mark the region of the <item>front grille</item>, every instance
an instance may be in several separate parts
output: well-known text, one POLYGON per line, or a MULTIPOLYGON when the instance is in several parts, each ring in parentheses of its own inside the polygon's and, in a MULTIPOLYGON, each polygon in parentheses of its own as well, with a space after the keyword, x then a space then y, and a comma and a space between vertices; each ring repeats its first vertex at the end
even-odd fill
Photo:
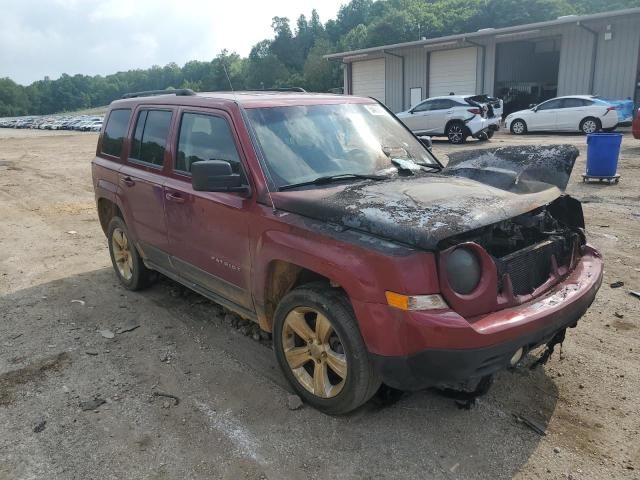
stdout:
POLYGON ((530 294, 537 288, 547 281, 552 271, 552 256, 555 256, 558 266, 564 266, 569 263, 573 246, 576 239, 572 237, 566 238, 557 236, 530 246, 505 256, 496 260, 499 289, 502 290, 502 280, 505 273, 510 276, 514 295, 521 295, 530 294))

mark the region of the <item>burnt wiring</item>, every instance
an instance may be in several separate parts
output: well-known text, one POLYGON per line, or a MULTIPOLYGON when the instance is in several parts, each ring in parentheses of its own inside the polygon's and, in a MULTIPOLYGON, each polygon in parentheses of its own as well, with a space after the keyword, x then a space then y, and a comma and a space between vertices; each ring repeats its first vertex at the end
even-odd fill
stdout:
POLYGON ((563 329, 556 333, 552 339, 548 342, 545 350, 542 354, 529 368, 533 370, 541 365, 545 365, 551 357, 554 352, 555 346, 559 344, 560 346, 560 355, 562 358, 562 345, 565 339, 566 329, 563 329))

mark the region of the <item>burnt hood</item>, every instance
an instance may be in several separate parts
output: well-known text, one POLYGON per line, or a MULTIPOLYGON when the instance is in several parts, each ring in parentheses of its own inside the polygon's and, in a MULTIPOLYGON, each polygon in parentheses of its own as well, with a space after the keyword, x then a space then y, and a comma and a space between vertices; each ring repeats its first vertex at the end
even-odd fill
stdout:
POLYGON ((370 181, 272 193, 272 197, 276 208, 326 222, 330 222, 424 249, 434 249, 441 240, 522 214, 549 203, 559 197, 566 186, 578 152, 574 146, 561 146, 548 147, 510 147, 452 154, 448 167, 436 174, 420 174, 413 177, 397 177, 382 181, 370 181))

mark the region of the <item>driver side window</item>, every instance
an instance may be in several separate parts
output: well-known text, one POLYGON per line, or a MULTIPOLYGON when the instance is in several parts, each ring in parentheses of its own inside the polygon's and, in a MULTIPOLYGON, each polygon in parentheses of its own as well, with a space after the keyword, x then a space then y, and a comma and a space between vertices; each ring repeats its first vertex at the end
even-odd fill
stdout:
POLYGON ((242 173, 238 152, 227 121, 221 117, 209 115, 190 113, 183 113, 181 121, 176 160, 175 170, 184 173, 190 173, 193 163, 205 160, 223 160, 230 163, 233 173, 242 173))
POLYGON ((431 101, 424 101, 416 106, 413 110, 414 113, 428 111, 432 109, 431 106, 433 102, 431 101))
POLYGON ((560 99, 554 99, 556 100, 551 100, 546 102, 542 104, 538 107, 538 111, 554 109, 561 108, 561 104, 562 100, 560 99))

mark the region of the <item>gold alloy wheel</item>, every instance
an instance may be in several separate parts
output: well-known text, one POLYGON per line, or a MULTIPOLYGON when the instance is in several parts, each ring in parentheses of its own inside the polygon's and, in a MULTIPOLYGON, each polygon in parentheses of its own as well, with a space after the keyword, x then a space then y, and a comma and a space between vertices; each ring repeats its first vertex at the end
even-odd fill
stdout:
POLYGON ((119 228, 114 228, 112 235, 112 248, 114 257, 118 271, 123 278, 128 281, 133 277, 133 258, 131 254, 129 241, 125 232, 119 228))
POLYGON ((328 318, 313 308, 305 307, 297 307, 290 311, 284 321, 282 333, 282 341, 285 357, 292 372, 298 381, 307 391, 321 398, 332 398, 339 394, 343 388, 348 374, 348 366, 342 343, 328 318))

